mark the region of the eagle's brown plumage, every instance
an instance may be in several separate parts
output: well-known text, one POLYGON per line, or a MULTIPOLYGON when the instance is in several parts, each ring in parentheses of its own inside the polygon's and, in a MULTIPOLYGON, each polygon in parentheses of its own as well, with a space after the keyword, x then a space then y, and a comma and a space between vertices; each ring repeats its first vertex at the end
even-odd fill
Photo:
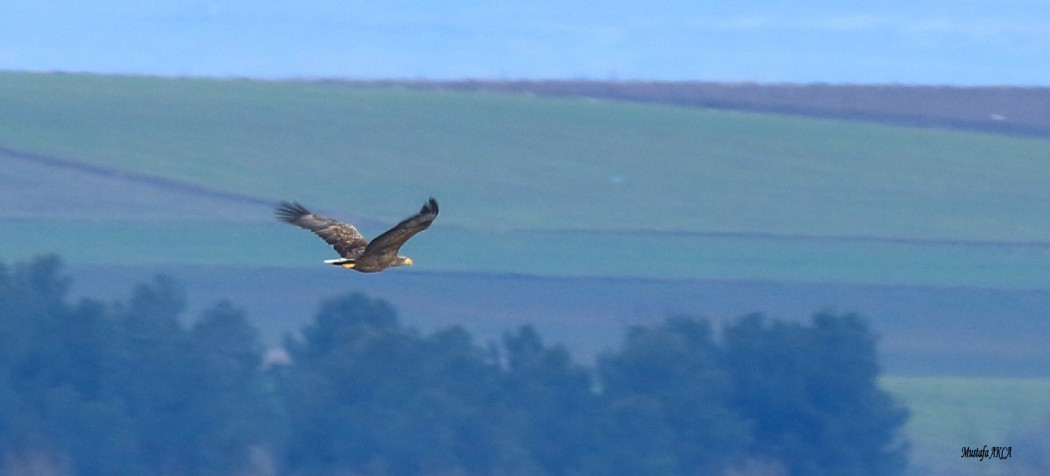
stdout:
POLYGON ((369 242, 353 225, 322 216, 314 214, 297 202, 281 202, 276 209, 275 214, 280 220, 314 232, 334 248, 342 258, 325 262, 362 272, 378 272, 390 267, 412 264, 412 259, 398 255, 399 249, 411 237, 430 226, 438 214, 438 204, 432 196, 418 213, 406 219, 369 242))

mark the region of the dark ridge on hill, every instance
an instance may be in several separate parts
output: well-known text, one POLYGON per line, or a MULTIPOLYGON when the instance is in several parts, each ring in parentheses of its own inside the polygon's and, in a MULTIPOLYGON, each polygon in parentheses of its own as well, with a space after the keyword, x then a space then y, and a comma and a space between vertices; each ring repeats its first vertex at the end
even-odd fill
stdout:
POLYGON ((372 85, 460 91, 475 91, 569 97, 583 97, 612 100, 757 112, 788 114, 827 118, 871 121, 908 126, 949 128, 1017 135, 1050 136, 1050 88, 998 86, 978 87, 885 85, 779 84, 695 82, 650 82, 636 81, 610 82, 574 80, 518 81, 480 80, 447 81, 416 80, 364 82, 372 85))
POLYGON ((70 170, 89 175, 116 179, 157 188, 187 193, 200 196, 246 204, 270 207, 274 205, 274 201, 239 193, 214 189, 187 181, 112 168, 76 161, 54 156, 19 150, 10 148, 0 145, 0 157, 4 157, 10 160, 20 160, 45 166, 70 170))
POLYGON ((155 175, 105 167, 82 162, 78 162, 37 153, 0 146, 0 157, 4 157, 10 160, 19 160, 51 167, 62 168, 113 179, 119 179, 123 181, 206 196, 210 198, 270 207, 275 203, 271 200, 261 199, 255 196, 224 190, 217 190, 189 182, 161 177, 155 175))
POLYGON ((875 243, 931 247, 999 248, 1006 249, 1031 248, 1050 248, 1050 240, 1029 240, 1021 241, 942 238, 913 238, 878 235, 828 235, 784 233, 753 231, 673 231, 639 228, 628 230, 606 229, 547 229, 521 229, 516 233, 525 234, 553 234, 570 235, 574 234, 592 235, 597 239, 616 235, 627 236, 632 235, 642 237, 668 236, 700 238, 750 239, 832 243, 836 242, 875 243))
MULTIPOLYGON (((77 187, 81 192, 96 193, 95 198, 102 196, 116 197, 121 195, 135 211, 121 210, 129 216, 139 216, 150 211, 172 212, 179 208, 171 202, 163 203, 161 209, 153 208, 134 196, 133 185, 151 191, 150 195, 165 200, 177 200, 180 205, 192 199, 208 202, 208 209, 216 212, 223 208, 215 205, 222 203, 267 210, 262 216, 270 217, 270 213, 277 200, 206 186, 190 181, 93 164, 64 157, 21 150, 0 145, 0 160, 15 161, 41 167, 71 172, 80 177, 88 178, 92 177, 112 180, 109 185, 118 187, 105 190, 91 188, 100 185, 86 180, 77 181, 77 187)), ((367 218, 356 218, 354 222, 360 226, 380 228, 390 224, 367 218)), ((0 211, 0 221, 11 222, 28 220, 25 216, 18 217, 6 216, 0 211)), ((65 203, 64 209, 76 209, 76 205, 87 206, 97 211, 98 204, 65 203)), ((12 189, 0 189, 0 199, 10 199, 12 189)), ((55 182, 47 186, 63 187, 68 185, 55 182)), ((56 199, 55 194, 51 192, 49 199, 56 199)), ((69 197, 57 197, 61 200, 69 197)), ((189 202, 191 208, 195 205, 189 202)), ((90 216, 97 216, 92 212, 90 216)))

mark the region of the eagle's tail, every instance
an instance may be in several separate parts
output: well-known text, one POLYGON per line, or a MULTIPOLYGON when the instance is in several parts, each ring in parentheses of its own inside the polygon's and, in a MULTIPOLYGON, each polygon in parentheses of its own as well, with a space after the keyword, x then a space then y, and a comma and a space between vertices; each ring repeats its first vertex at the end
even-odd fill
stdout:
POLYGON ((324 263, 333 265, 340 266, 347 268, 353 268, 355 264, 355 260, 346 258, 339 258, 335 259, 324 260, 324 263))

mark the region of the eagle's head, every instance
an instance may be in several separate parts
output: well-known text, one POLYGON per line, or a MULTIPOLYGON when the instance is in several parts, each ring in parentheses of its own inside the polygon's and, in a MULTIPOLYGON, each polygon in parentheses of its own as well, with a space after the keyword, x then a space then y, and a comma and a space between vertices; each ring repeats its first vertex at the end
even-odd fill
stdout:
POLYGON ((396 260, 390 265, 396 267, 401 266, 412 266, 413 262, 411 258, 406 257, 402 256, 397 256, 396 260))

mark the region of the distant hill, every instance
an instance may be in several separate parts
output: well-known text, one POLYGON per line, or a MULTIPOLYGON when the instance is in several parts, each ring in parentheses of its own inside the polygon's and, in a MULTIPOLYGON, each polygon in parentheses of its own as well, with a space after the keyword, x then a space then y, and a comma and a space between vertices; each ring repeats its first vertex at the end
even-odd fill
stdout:
POLYGON ((867 120, 909 126, 943 127, 1014 134, 1050 136, 1050 88, 1016 87, 1005 86, 989 87, 829 84, 769 84, 751 83, 626 81, 620 82, 586 81, 504 81, 468 80, 464 81, 414 81, 366 82, 373 85, 395 85, 414 88, 509 93, 526 93, 547 96, 587 97, 637 102, 747 111, 805 115, 815 117, 867 120))

